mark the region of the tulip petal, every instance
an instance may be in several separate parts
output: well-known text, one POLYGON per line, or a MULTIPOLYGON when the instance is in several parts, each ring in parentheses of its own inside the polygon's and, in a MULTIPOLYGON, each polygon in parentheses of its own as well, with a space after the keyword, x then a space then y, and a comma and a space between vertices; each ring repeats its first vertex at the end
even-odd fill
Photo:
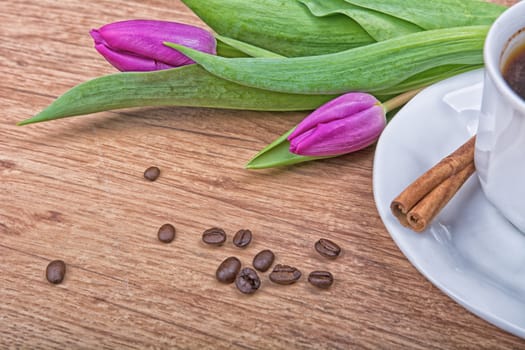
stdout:
POLYGON ((291 140, 290 152, 305 156, 331 156, 353 152, 364 148, 375 142, 386 125, 386 121, 383 106, 377 105, 370 108, 343 119, 336 120, 326 123, 321 123, 305 133, 291 140))
POLYGON ((147 71, 160 70, 174 68, 161 62, 155 61, 151 59, 141 57, 130 54, 119 52, 114 51, 102 44, 96 44, 95 48, 109 63, 119 70, 124 72, 129 71, 147 71))
POLYGON ((117 52, 120 54, 130 54, 150 60, 160 62, 173 67, 185 65, 193 63, 193 61, 179 52, 163 45, 163 42, 168 41, 177 43, 204 52, 215 54, 216 46, 215 38, 206 30, 193 26, 174 22, 147 20, 130 20, 126 21, 117 22, 106 25, 97 30, 93 31, 92 35, 95 41, 106 46, 113 52, 117 52))
POLYGON ((344 118, 360 112, 380 103, 375 97, 369 94, 357 92, 351 92, 343 95, 321 106, 313 112, 301 122, 287 140, 291 140, 310 129, 321 123, 327 123, 335 120, 344 118))

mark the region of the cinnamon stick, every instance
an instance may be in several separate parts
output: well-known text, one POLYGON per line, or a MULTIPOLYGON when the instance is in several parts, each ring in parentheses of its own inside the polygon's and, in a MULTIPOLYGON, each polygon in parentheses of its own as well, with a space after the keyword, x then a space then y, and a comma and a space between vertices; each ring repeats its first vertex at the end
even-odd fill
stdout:
POLYGON ((464 169, 448 178, 440 184, 420 201, 408 212, 407 217, 408 222, 411 228, 418 232, 424 231, 428 225, 456 193, 469 177, 474 173, 475 169, 474 162, 470 162, 464 169))
POLYGON ((391 211, 401 224, 418 232, 424 231, 439 212, 450 200, 475 170, 474 159, 475 135, 451 154, 450 154, 418 178, 411 184, 398 196, 391 202, 391 211))

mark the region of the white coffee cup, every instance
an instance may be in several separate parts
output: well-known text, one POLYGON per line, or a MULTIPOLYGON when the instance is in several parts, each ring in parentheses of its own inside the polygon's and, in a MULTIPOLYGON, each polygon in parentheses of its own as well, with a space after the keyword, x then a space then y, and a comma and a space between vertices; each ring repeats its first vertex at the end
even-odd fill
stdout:
POLYGON ((525 1, 521 1, 505 11, 494 23, 489 31, 484 48, 485 75, 481 110, 475 150, 475 161, 477 172, 483 191, 490 202, 512 223, 521 231, 525 233, 525 100, 518 96, 505 81, 502 75, 503 66, 511 52, 518 47, 525 44, 525 1))

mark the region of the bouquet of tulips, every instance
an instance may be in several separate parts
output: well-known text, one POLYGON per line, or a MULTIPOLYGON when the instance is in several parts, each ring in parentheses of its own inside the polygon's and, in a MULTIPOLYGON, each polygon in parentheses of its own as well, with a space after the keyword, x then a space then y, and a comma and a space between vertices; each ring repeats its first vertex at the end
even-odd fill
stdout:
POLYGON ((133 20, 109 24, 91 31, 96 50, 110 63, 122 72, 97 78, 72 88, 37 115, 18 124, 22 125, 121 108, 149 106, 183 106, 272 111, 313 111, 296 127, 284 134, 254 157, 246 166, 253 169, 292 164, 310 160, 341 155, 361 149, 375 142, 387 123, 386 113, 403 105, 424 86, 483 65, 482 51, 485 37, 491 23, 504 11, 505 7, 478 0, 257 0, 181 0, 214 31, 213 32, 181 23, 147 20, 133 20))

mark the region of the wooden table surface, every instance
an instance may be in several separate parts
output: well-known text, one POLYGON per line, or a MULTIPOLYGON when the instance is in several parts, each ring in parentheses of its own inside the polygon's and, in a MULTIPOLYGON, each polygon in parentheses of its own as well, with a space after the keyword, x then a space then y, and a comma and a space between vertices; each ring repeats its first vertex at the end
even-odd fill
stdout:
POLYGON ((16 128, 15 123, 38 112, 69 88, 83 81, 115 71, 94 50, 88 30, 116 20, 147 18, 179 21, 204 26, 180 1, 104 1, 3 0, 0 13, 1 102, 0 137, 0 348, 188 348, 192 349, 393 348, 525 348, 524 342, 475 316, 451 300, 416 271, 393 242, 377 214, 372 193, 373 147, 344 157, 282 169, 256 172, 242 169, 246 161, 269 142, 302 119, 304 113, 272 113, 186 108, 150 108, 123 110, 16 128), (234 255, 248 266, 256 252, 266 248, 274 250, 277 262, 294 265, 303 271, 303 279, 293 286, 278 286, 268 282, 268 273, 262 274, 262 288, 252 296, 241 295, 233 285, 222 285, 214 279, 215 269, 224 258, 234 255), (330 238, 342 246, 345 254, 333 262, 316 255, 312 245, 320 238, 330 238), (306 282, 306 275, 314 269, 329 269, 337 280, 329 291, 316 290, 306 282), (230 236, 225 247, 207 248, 200 240, 202 231, 213 226, 223 227, 230 236), (45 266, 56 258, 67 262, 67 277, 61 285, 52 285, 45 280, 45 266), (232 246, 231 235, 242 227, 254 231, 254 242, 244 251, 232 246), (177 239, 171 244, 161 244, 156 238, 157 227, 168 222, 177 226, 177 239), (146 182, 142 176, 145 167, 156 165, 163 171, 157 182, 146 182))

